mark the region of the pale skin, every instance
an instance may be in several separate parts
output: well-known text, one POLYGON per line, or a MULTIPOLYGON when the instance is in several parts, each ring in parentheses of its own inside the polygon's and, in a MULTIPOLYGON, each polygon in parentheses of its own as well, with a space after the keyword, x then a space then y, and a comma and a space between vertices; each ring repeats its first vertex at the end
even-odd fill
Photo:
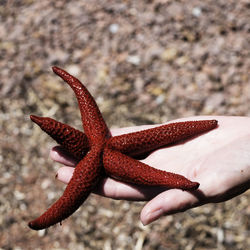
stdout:
MULTIPOLYGON (((148 201, 142 210, 140 218, 143 224, 146 225, 158 219, 162 216, 184 211, 188 209, 210 203, 222 202, 232 198, 244 192, 250 188, 250 118, 247 117, 203 116, 191 117, 174 121, 214 119, 218 120, 219 126, 215 129, 190 140, 157 150, 152 153, 146 158, 142 160, 142 162, 159 169, 180 174, 193 181, 199 182, 200 186, 198 190, 189 192, 176 189, 169 190, 157 187, 144 187, 123 183, 111 178, 104 178, 96 189, 95 193, 111 198, 118 199, 148 201)), ((65 154, 60 147, 54 147, 50 153, 50 157, 55 161, 65 165, 59 169, 57 175, 57 179, 65 183, 68 183, 73 173, 76 160, 65 154)), ((150 125, 116 129, 111 129, 112 135, 117 135, 147 129, 155 126, 150 125)))

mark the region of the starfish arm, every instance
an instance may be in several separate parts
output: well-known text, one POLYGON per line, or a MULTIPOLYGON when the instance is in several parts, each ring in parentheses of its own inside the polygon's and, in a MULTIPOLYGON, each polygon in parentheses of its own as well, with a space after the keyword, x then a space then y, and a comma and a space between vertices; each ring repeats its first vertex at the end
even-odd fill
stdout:
POLYGON ((110 136, 109 130, 96 103, 94 99, 86 88, 79 80, 62 69, 54 66, 52 68, 55 74, 59 76, 71 87, 75 94, 77 98, 82 120, 84 131, 89 140, 91 145, 103 142, 104 139, 110 136))
POLYGON ((49 135, 59 144, 69 153, 79 160, 83 158, 86 154, 90 148, 89 143, 89 142, 86 135, 82 132, 66 124, 60 122, 48 117, 39 117, 31 114, 30 119, 34 122, 45 132, 49 135))
POLYGON ((183 176, 154 168, 119 152, 106 147, 104 150, 103 161, 104 168, 106 173, 111 176, 122 181, 141 185, 154 186, 163 186, 167 188, 176 188, 184 190, 194 190, 199 187, 199 183, 193 182, 189 180, 183 176))
MULTIPOLYGON (((173 123, 133 133, 126 134, 110 138, 108 144, 114 149, 131 156, 138 157, 164 146, 205 132, 215 128, 217 125, 217 120, 202 120, 200 121, 194 121, 173 123)), ((68 152, 78 160, 84 157, 90 148, 89 142, 86 135, 82 132, 68 125, 47 117, 40 117, 32 115, 30 117, 32 121, 39 125, 41 129, 49 135, 68 152)))
POLYGON ((199 121, 191 121, 172 123, 149 129, 137 132, 122 135, 113 137, 108 140, 108 146, 114 149, 130 156, 137 156, 145 154, 164 146, 173 143, 195 136, 213 129, 217 127, 217 120, 201 120, 199 121))
POLYGON ((86 199, 99 180, 101 175, 101 150, 94 147, 78 164, 76 167, 73 175, 62 196, 43 214, 39 217, 33 221, 29 222, 29 228, 36 230, 40 230, 51 226, 55 224, 60 222, 68 217, 78 209, 79 207, 86 199))

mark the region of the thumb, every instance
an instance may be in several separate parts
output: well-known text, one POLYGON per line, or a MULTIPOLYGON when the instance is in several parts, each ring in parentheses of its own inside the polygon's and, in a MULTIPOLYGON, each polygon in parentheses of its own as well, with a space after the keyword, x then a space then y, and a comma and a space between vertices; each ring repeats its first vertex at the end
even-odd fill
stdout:
POLYGON ((184 191, 177 189, 172 189, 161 193, 150 201, 145 205, 141 212, 140 218, 143 225, 146 225, 162 217, 160 216, 173 214, 178 212, 182 212, 190 208, 194 207, 198 205, 199 201, 198 196, 202 196, 201 192, 197 190, 192 192, 184 191))

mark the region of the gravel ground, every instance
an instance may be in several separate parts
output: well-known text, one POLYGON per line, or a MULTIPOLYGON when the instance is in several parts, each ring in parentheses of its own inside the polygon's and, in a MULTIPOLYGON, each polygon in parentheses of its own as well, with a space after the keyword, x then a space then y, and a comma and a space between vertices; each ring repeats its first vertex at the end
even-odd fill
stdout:
POLYGON ((2 0, 0 4, 0 161, 0 245, 1 249, 149 249, 250 249, 249 203, 250 191, 225 203, 207 205, 176 215, 165 217, 144 228, 139 221, 139 215, 144 203, 138 202, 116 201, 93 195, 87 201, 79 210, 62 224, 39 232, 32 231, 27 226, 27 222, 43 211, 61 195, 64 185, 55 181, 54 177, 59 165, 52 162, 48 157, 49 150, 55 143, 29 121, 29 114, 49 116, 81 129, 80 116, 73 93, 51 71, 51 65, 57 65, 64 68, 84 81, 96 100, 109 126, 118 127, 146 124, 162 123, 172 119, 194 115, 235 115, 250 116, 250 3, 246 0, 171 1, 167 0, 143 1, 75 1, 65 1, 2 0))

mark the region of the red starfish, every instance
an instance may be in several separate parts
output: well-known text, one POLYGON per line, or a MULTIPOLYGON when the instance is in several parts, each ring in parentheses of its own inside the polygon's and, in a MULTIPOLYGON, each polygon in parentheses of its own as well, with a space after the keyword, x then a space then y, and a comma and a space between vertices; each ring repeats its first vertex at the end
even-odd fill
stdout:
POLYGON ((29 227, 35 230, 43 229, 62 221, 68 217, 77 210, 105 174, 126 182, 142 185, 157 186, 164 186, 168 188, 177 188, 185 190, 193 190, 199 188, 199 183, 191 181, 180 175, 156 169, 145 164, 133 158, 141 156, 165 145, 179 141, 210 130, 217 126, 217 120, 191 121, 174 123, 138 132, 112 137, 95 101, 88 91, 79 80, 69 74, 65 71, 57 67, 52 67, 54 72, 70 85, 77 97, 82 119, 83 126, 85 134, 67 125, 54 120, 50 118, 44 118, 35 116, 31 116, 32 121, 36 123, 46 132, 69 152, 79 160, 73 175, 62 196, 42 215, 29 223, 29 227))

